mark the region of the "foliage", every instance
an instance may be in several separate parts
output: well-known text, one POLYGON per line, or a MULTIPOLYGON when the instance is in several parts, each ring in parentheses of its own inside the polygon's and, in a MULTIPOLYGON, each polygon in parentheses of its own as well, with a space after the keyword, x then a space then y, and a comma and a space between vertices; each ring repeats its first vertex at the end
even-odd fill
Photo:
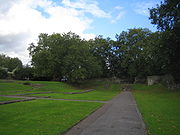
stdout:
POLYGON ((40 34, 39 37, 38 45, 36 46, 32 43, 29 48, 30 54, 32 57, 32 65, 34 69, 35 73, 35 77, 41 77, 48 78, 56 80, 60 80, 62 79, 67 80, 70 82, 80 82, 81 80, 90 79, 96 77, 124 77, 132 79, 137 76, 140 77, 145 77, 148 75, 160 75, 168 73, 168 64, 169 60, 165 51, 162 51, 162 47, 164 43, 162 39, 163 39, 164 33, 160 32, 153 33, 148 29, 137 28, 139 29, 129 29, 128 31, 124 31, 117 35, 116 36, 117 41, 114 41, 109 38, 104 38, 101 36, 96 37, 94 40, 88 40, 90 41, 83 40, 77 35, 71 32, 63 35, 59 34, 54 34, 50 35, 46 34, 40 34))
POLYGON ((109 38, 105 39, 104 40, 103 36, 97 36, 94 40, 90 40, 89 42, 91 46, 91 49, 90 50, 93 55, 99 60, 102 68, 102 77, 109 77, 114 76, 111 74, 113 74, 111 70, 114 67, 111 67, 113 60, 113 58, 114 54, 113 56, 114 49, 113 51, 114 41, 109 38))
POLYGON ((180 12, 180 4, 179 0, 164 0, 164 2, 160 2, 162 3, 155 8, 150 9, 150 15, 151 23, 157 25, 158 29, 163 30, 161 31, 172 30, 176 28, 176 27, 179 28, 180 12))
POLYGON ((159 48, 161 53, 165 54, 168 59, 169 62, 167 63, 168 71, 175 77, 176 81, 180 81, 180 69, 178 65, 180 65, 180 42, 180 5, 179 0, 166 0, 163 2, 155 8, 150 9, 150 15, 151 23, 157 25, 157 28, 162 31, 163 31, 162 42, 162 46, 163 47, 159 48))
POLYGON ((8 73, 6 68, 4 68, 0 67, 0 79, 6 79, 8 77, 8 73))
POLYGON ((32 64, 34 67, 35 72, 35 76, 46 77, 53 78, 51 79, 57 80, 66 79, 71 82, 78 82, 82 80, 90 78, 97 77, 101 74, 101 67, 98 62, 96 58, 90 53, 89 46, 87 41, 83 40, 77 35, 73 33, 70 32, 66 34, 54 34, 50 35, 46 34, 40 34, 39 37, 38 45, 36 46, 32 43, 29 48, 30 54, 32 57, 32 64))
POLYGON ((12 72, 14 68, 15 69, 17 67, 22 67, 22 64, 21 60, 20 60, 17 58, 12 58, 7 56, 3 54, 0 54, 0 67, 8 68, 8 71, 12 72))
POLYGON ((14 77, 13 75, 14 79, 23 80, 29 80, 33 79, 33 68, 28 65, 22 67, 20 68, 16 68, 18 69, 14 71, 14 77))
POLYGON ((163 74, 165 71, 165 63, 167 62, 164 56, 159 53, 160 52, 161 40, 161 33, 155 32, 157 33, 153 33, 148 29, 144 29, 141 28, 137 29, 129 29, 127 32, 125 31, 116 36, 117 41, 114 46, 114 50, 116 59, 117 59, 114 66, 114 72, 118 75, 117 77, 123 76, 136 77, 134 76, 144 77, 148 75, 159 74, 163 74))

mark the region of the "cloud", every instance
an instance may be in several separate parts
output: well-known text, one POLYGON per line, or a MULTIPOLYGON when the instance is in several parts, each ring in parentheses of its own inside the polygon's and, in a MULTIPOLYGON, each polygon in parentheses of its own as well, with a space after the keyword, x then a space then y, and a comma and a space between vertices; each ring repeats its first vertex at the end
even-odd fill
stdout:
POLYGON ((115 7, 114 8, 114 9, 119 10, 125 9, 123 8, 125 7, 117 6, 115 7))
POLYGON ((28 44, 32 42, 36 42, 38 37, 39 33, 46 33, 50 34, 54 33, 60 33, 72 31, 78 34, 82 37, 88 39, 96 37, 93 33, 85 33, 85 31, 91 27, 92 19, 86 17, 86 13, 89 13, 95 17, 108 18, 111 16, 104 11, 100 9, 97 2, 95 1, 80 0, 76 0, 74 3, 69 0, 62 0, 62 2, 58 1, 56 3, 50 0, 0 0, 0 53, 4 53, 12 57, 18 57, 24 62, 22 63, 27 63, 29 60, 27 48, 28 48, 28 44))
POLYGON ((111 19, 111 23, 116 23, 120 20, 125 16, 126 12, 124 9, 124 7, 117 5, 119 6, 115 6, 111 13, 112 14, 114 14, 113 18, 111 19))
POLYGON ((138 2, 135 4, 133 4, 133 6, 134 8, 135 6, 134 11, 138 14, 146 16, 149 16, 149 12, 148 8, 151 8, 156 6, 157 2, 155 1, 147 1, 149 2, 145 1, 141 1, 143 2, 138 2))
POLYGON ((112 18, 111 23, 115 23, 124 17, 126 13, 125 11, 120 11, 122 12, 119 12, 117 16, 116 15, 115 19, 113 19, 112 18))
POLYGON ((91 0, 77 0, 74 2, 69 1, 71 0, 62 0, 62 2, 65 6, 73 8, 82 10, 84 12, 89 13, 97 17, 108 18, 112 17, 111 16, 109 13, 107 13, 101 9, 99 7, 97 1, 91 0))

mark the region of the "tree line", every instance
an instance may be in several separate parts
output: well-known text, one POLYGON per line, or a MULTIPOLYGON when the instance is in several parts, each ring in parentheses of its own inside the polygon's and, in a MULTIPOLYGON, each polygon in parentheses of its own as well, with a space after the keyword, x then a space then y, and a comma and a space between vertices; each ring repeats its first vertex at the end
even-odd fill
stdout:
MULTIPOLYGON (((121 32, 120 34, 116 34, 116 41, 109 38, 103 38, 103 36, 99 36, 94 39, 89 40, 81 39, 80 36, 74 33, 70 32, 62 34, 56 33, 49 35, 43 32, 39 35, 37 44, 31 43, 28 49, 31 57, 32 57, 32 66, 19 66, 23 64, 20 64, 16 70, 14 77, 22 79, 28 77, 37 80, 66 80, 70 82, 78 82, 87 79, 103 77, 112 77, 133 79, 135 77, 145 77, 151 75, 157 75, 172 74, 177 81, 180 81, 180 67, 179 69, 180 61, 179 57, 180 53, 180 31, 179 4, 178 0, 166 0, 155 8, 150 9, 150 17, 151 23, 157 25, 159 31, 153 32, 146 28, 136 28, 121 32), (20 71, 24 69, 24 73, 20 71), (23 73, 25 75, 19 75, 23 73), (26 76, 25 73, 29 73, 26 76)), ((3 67, 8 67, 8 70, 13 70, 6 65, 2 65, 0 60, 0 66, 3 67)))

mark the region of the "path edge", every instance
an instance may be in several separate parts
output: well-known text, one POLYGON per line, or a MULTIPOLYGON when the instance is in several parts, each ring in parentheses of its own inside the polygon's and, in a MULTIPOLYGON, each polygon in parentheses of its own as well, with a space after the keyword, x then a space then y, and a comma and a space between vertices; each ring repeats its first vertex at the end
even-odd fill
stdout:
POLYGON ((147 129, 142 115, 138 108, 138 106, 134 96, 132 92, 131 91, 131 95, 134 100, 135 104, 134 103, 136 111, 140 119, 142 127, 145 133, 145 135, 149 135, 147 133, 147 129))

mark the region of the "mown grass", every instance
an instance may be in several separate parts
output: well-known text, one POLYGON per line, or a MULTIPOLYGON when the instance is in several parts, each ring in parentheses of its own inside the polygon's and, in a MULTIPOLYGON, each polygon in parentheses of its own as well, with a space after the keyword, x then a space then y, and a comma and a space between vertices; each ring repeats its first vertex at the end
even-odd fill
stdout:
POLYGON ((32 89, 32 87, 30 86, 17 83, 13 82, 0 82, 0 95, 10 95, 16 93, 16 91, 22 91, 32 89))
POLYGON ((83 83, 77 86, 68 85, 68 84, 62 82, 58 82, 38 81, 18 81, 6 83, 0 83, 0 94, 3 95, 12 95, 28 93, 45 92, 58 92, 56 93, 40 94, 36 94, 26 95, 29 96, 49 96, 52 98, 70 99, 89 100, 97 100, 104 101, 112 99, 115 96, 120 93, 121 89, 121 87, 119 84, 113 83, 109 81, 105 80, 93 80, 89 81, 86 81, 83 83), (60 92, 80 92, 88 89, 94 89, 96 90, 91 92, 80 94, 69 94, 57 93, 60 92), (29 85, 25 85, 22 83, 39 84, 41 85, 37 87, 34 87, 29 85), (31 91, 26 91, 26 90, 30 90, 31 91))
MULTIPOLYGON (((103 104, 102 103, 92 102, 94 103, 86 102, 65 101, 51 100, 40 100, 36 100, 16 103, 3 105, 0 106, 0 135, 44 135, 55 135, 60 134, 64 132, 94 111, 103 104)), ((105 81, 87 81, 80 85, 76 86, 72 86, 65 83, 59 82, 48 82, 42 81, 44 82, 26 81, 15 81, 13 82, 0 82, 0 90, 1 94, 5 95, 20 94, 24 93, 41 92, 53 91, 54 92, 79 92, 88 89, 96 89, 96 91, 80 94, 71 94, 71 95, 59 93, 43 94, 34 94, 37 96, 43 95, 52 96, 52 98, 76 99, 91 100, 110 100, 114 96, 121 92, 121 87, 119 84, 115 84, 111 82, 105 81), (38 86, 32 86, 21 84, 23 83, 42 84, 38 86), (30 90, 32 91, 25 91, 30 90)))
POLYGON ((49 97, 54 98, 59 99, 57 98, 66 99, 71 99, 88 100, 93 100, 106 101, 111 99, 115 96, 121 92, 121 85, 119 84, 113 83, 109 81, 87 81, 77 87, 85 89, 95 89, 95 91, 93 91, 81 94, 69 94, 57 93, 41 94, 33 94, 29 96, 51 96, 49 97))
POLYGON ((97 91, 87 92, 89 93, 77 94, 69 94, 57 93, 41 94, 33 94, 28 96, 50 96, 51 98, 60 99, 72 99, 87 100, 93 100, 106 101, 111 99, 119 93, 119 91, 101 91, 95 90, 97 91))
POLYGON ((143 117, 148 129, 148 134, 151 135, 178 135, 180 132, 180 90, 169 90, 167 89, 163 86, 159 84, 150 86, 143 85, 137 84, 138 85, 133 85, 133 89, 134 89, 133 93, 141 113, 142 113, 143 117))
POLYGON ((7 101, 9 101, 22 99, 24 98, 15 98, 5 97, 1 97, 0 95, 0 102, 7 101))
POLYGON ((56 82, 40 81, 19 81, 9 82, 5 82, 1 81, 0 84, 0 95, 11 95, 27 93, 44 92, 50 91, 55 92, 78 92, 83 90, 79 90, 73 87, 72 86, 62 82, 56 82), (39 86, 37 86, 25 85, 22 83, 36 84, 34 85, 39 84, 41 85, 39 86))
POLYGON ((25 81, 25 82, 33 84, 41 84, 41 86, 39 87, 35 87, 34 90, 39 91, 46 91, 61 92, 74 92, 81 91, 81 90, 74 87, 73 86, 63 82, 59 82, 47 81, 25 81))
POLYGON ((33 101, 23 102, 5 105, 1 105, 0 108, 0 134, 3 135, 56 135, 64 132, 82 119, 87 116, 103 104, 99 103, 79 102, 65 101, 43 100, 35 100, 33 101))

